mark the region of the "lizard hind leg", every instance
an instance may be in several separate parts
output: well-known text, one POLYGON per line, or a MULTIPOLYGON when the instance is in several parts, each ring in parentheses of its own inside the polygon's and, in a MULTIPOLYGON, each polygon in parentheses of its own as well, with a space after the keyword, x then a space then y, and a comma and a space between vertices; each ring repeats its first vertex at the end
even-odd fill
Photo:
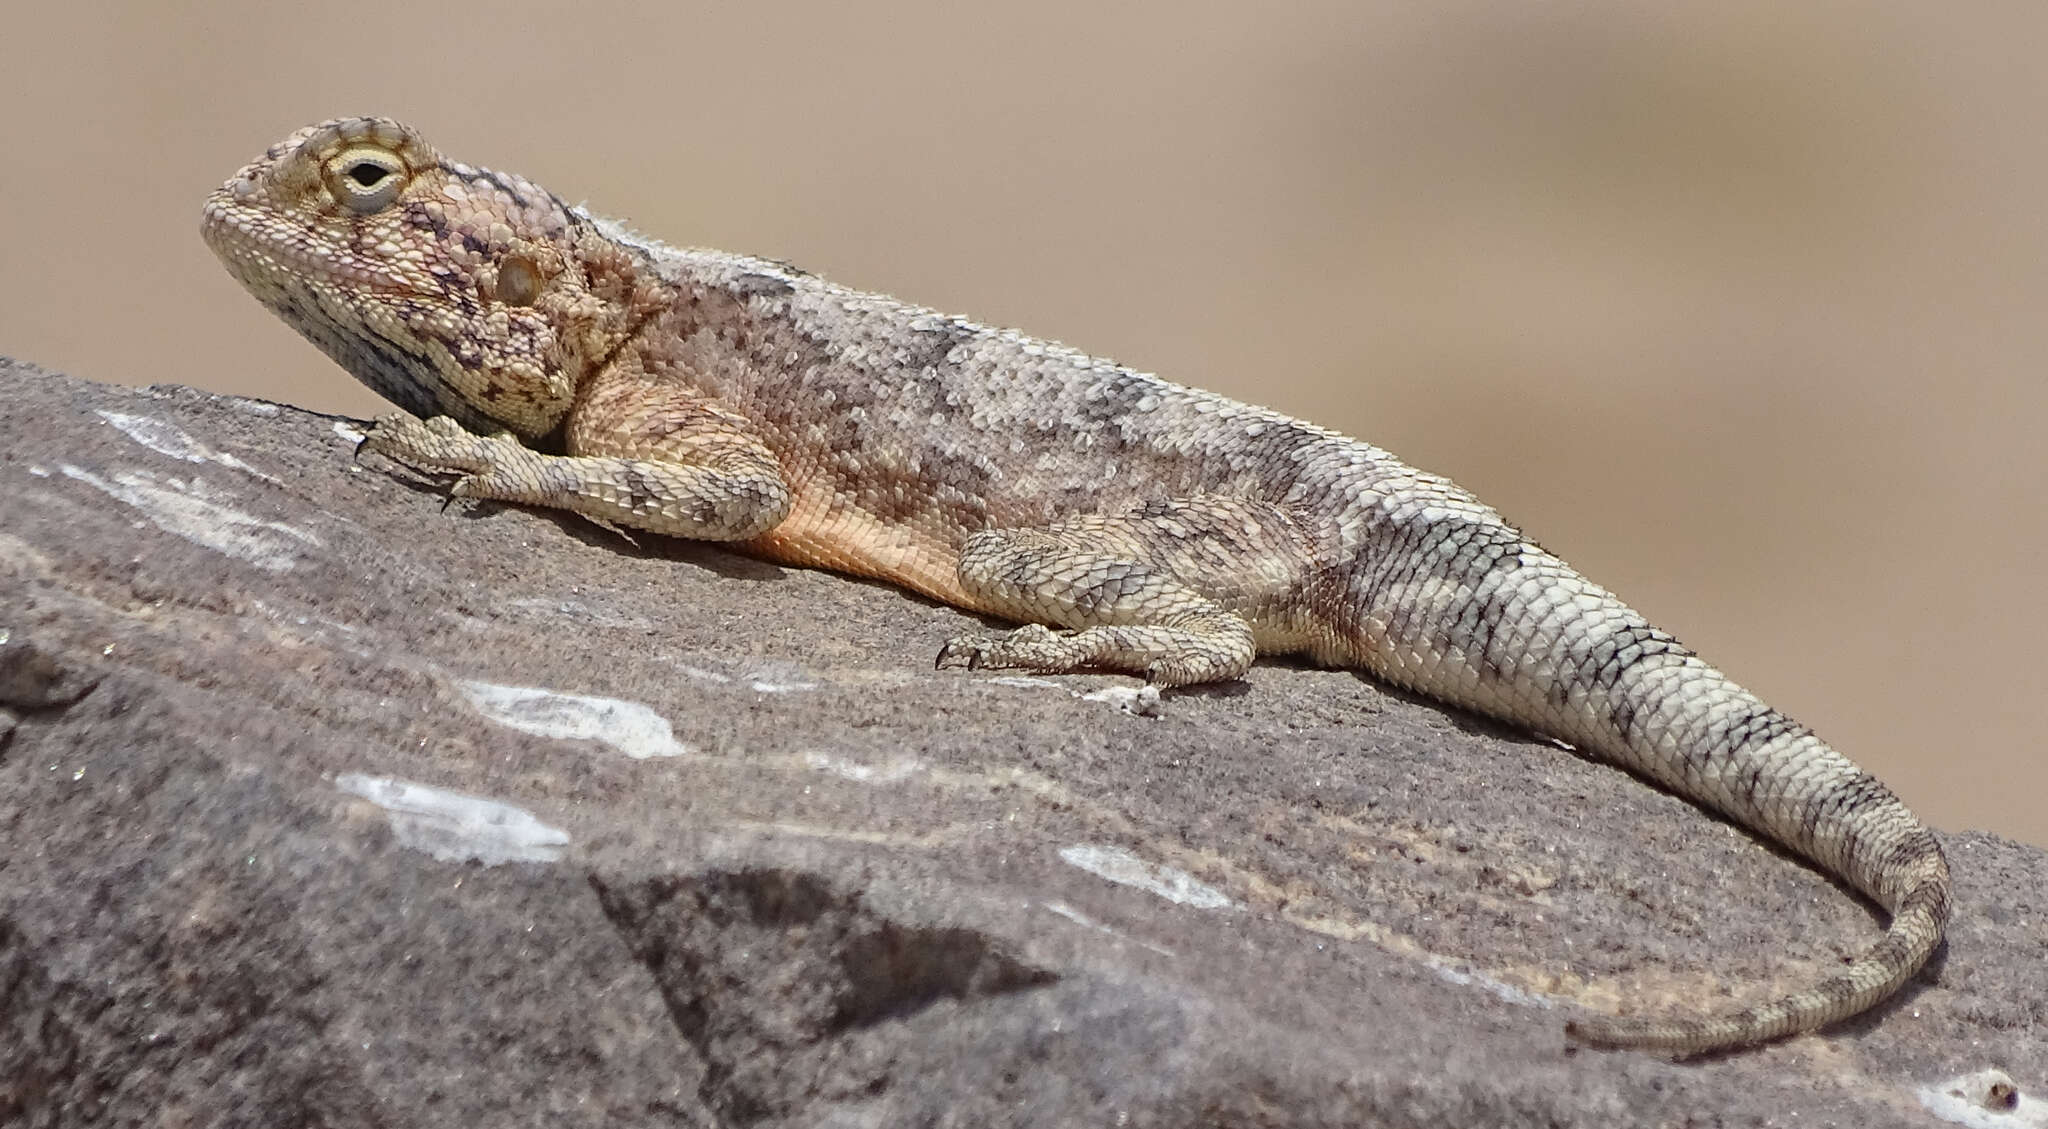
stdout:
POLYGON ((1200 546, 1176 537, 1178 552, 1161 544, 1158 527, 1148 527, 1144 515, 1125 518, 1085 517, 1044 528, 984 530, 970 537, 962 547, 957 578, 976 608, 1028 624, 1001 637, 955 637, 940 651, 938 666, 1015 668, 1038 673, 1062 673, 1086 667, 1136 672, 1158 687, 1171 687, 1236 678, 1247 670, 1258 653, 1251 624, 1246 617, 1217 598, 1216 589, 1181 579, 1200 554, 1200 546))

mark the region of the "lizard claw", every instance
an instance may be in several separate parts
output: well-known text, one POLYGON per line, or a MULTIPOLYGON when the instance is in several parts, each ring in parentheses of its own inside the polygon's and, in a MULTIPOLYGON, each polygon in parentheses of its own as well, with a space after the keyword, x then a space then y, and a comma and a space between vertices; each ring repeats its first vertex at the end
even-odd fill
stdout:
POLYGON ((940 649, 934 661, 934 670, 953 668, 976 670, 980 668, 983 655, 982 641, 971 637, 962 636, 948 640, 940 649))
POLYGON ((1042 624, 1024 624, 1002 636, 958 636, 948 641, 941 649, 935 663, 935 670, 950 667, 971 670, 1020 670, 1039 673, 1061 673, 1074 669, 1076 661, 1060 653, 1061 645, 1069 636, 1065 633, 1057 633, 1042 624))

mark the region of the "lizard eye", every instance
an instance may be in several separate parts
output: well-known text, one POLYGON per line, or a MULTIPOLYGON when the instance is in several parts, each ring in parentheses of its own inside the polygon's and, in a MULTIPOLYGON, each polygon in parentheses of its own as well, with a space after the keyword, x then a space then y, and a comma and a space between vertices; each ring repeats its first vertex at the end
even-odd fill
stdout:
POLYGON ((372 214, 389 206, 408 181, 406 166, 395 155, 380 149, 360 148, 344 152, 330 159, 326 167, 326 179, 333 196, 358 214, 372 214))

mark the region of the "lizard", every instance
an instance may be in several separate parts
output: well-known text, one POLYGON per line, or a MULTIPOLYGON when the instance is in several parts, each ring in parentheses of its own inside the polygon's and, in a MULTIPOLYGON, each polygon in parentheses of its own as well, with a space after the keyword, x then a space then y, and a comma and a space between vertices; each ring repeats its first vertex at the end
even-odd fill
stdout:
POLYGON ((1890 914, 1880 941, 1833 973, 1780 998, 1724 1013, 1582 1016, 1565 1027, 1576 1043, 1689 1056, 1810 1032, 1871 1008, 1904 986, 1942 942, 1951 904, 1951 875, 1937 837, 1881 782, 1548 552, 1456 484, 1336 432, 1033 338, 829 282, 776 260, 660 244, 515 176, 447 160, 413 128, 383 117, 335 118, 291 133, 213 192, 204 206, 203 236, 232 275, 266 306, 400 411, 377 419, 361 446, 423 470, 454 475, 453 496, 566 510, 611 526, 721 543, 768 560, 873 578, 1021 627, 945 641, 936 666, 1056 673, 1087 669, 1134 673, 1162 690, 1238 678, 1263 654, 1297 654, 1544 734, 1645 778, 1805 858, 1890 914))

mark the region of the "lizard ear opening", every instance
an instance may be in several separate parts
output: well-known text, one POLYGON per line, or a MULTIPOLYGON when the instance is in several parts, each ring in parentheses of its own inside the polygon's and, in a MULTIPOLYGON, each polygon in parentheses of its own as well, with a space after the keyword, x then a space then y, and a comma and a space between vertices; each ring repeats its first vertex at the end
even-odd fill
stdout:
POLYGON ((327 185, 334 198, 359 214, 370 214, 383 210, 393 202, 410 178, 404 162, 391 152, 379 148, 359 147, 347 150, 329 159, 324 170, 327 185))
POLYGON ((530 256, 514 253, 506 256, 499 265, 495 295, 499 301, 508 305, 521 307, 530 306, 538 299, 544 280, 539 266, 530 256))

